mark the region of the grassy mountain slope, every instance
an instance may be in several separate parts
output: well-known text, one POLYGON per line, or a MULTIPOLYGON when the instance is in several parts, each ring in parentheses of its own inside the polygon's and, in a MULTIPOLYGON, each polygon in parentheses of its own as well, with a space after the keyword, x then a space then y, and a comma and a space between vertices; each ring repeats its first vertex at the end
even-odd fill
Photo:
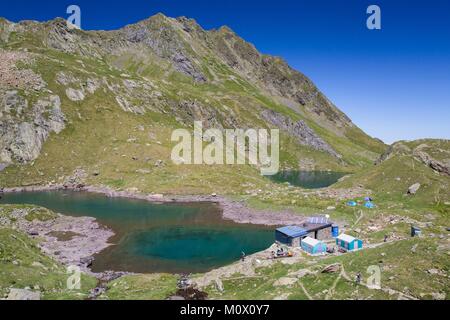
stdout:
POLYGON ((281 155, 282 167, 353 172, 372 163, 386 148, 382 143, 367 136, 321 94, 308 78, 289 67, 282 59, 263 55, 227 28, 205 31, 195 21, 184 18, 173 19, 157 15, 139 23, 114 31, 91 31, 69 30, 62 19, 57 19, 46 23, 26 22, 16 24, 0 20, 0 54, 5 58, 2 66, 10 77, 0 79, 0 92, 3 97, 3 111, 0 118, 3 131, 0 143, 3 166, 9 165, 0 175, 3 186, 57 183, 66 181, 78 167, 86 172, 85 182, 122 188, 135 187, 143 191, 178 193, 200 193, 215 190, 222 192, 240 192, 243 182, 250 182, 263 186, 271 183, 259 175, 258 169, 250 166, 224 166, 220 167, 194 166, 174 166, 169 159, 173 144, 170 140, 172 129, 191 128, 194 120, 203 120, 204 127, 233 128, 272 128, 277 127, 261 115, 264 110, 273 110, 276 118, 304 122, 312 131, 312 144, 290 128, 282 128, 281 155), (31 145, 43 145, 37 150, 29 150, 31 145), (22 123, 32 124, 27 132, 22 123), (327 147, 321 147, 320 138, 327 147))
POLYGON ((450 201, 450 176, 447 169, 450 168, 450 140, 418 140, 409 142, 403 141, 394 144, 380 159, 377 165, 366 169, 337 184, 336 187, 348 187, 361 185, 376 192, 377 194, 390 201, 399 203, 409 207, 420 207, 432 205, 439 206, 450 201), (421 186, 415 195, 407 195, 408 188, 418 182, 421 186), (433 169, 433 163, 438 163, 442 166, 435 166, 433 169))

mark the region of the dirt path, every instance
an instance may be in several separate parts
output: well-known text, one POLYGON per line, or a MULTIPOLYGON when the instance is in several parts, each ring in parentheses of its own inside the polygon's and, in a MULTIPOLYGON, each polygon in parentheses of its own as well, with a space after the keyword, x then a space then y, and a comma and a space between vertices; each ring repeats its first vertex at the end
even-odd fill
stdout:
POLYGON ((306 289, 301 281, 299 281, 299 284, 305 294, 308 298, 310 300, 314 300, 313 298, 306 289))
POLYGON ((361 220, 364 216, 363 210, 359 210, 359 214, 360 214, 358 218, 357 216, 357 219, 353 225, 352 228, 354 228, 361 220))

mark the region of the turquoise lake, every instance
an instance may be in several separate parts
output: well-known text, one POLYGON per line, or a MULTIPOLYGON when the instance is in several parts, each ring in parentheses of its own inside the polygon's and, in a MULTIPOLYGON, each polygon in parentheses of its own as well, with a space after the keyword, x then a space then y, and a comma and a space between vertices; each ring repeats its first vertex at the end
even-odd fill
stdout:
POLYGON ((318 171, 282 171, 277 174, 269 177, 273 181, 279 183, 288 183, 294 186, 301 187, 307 189, 311 189, 324 188, 329 186, 337 182, 341 178, 347 174, 340 172, 318 171))
POLYGON ((99 222, 113 230, 117 234, 109 240, 113 245, 96 255, 91 270, 98 272, 109 270, 145 273, 154 272, 183 273, 204 272, 238 260, 242 252, 249 254, 266 249, 274 242, 274 228, 262 226, 236 223, 222 218, 220 207, 214 203, 196 203, 156 204, 141 200, 121 198, 111 198, 101 195, 79 192, 54 191, 56 192, 39 192, 4 194, 0 203, 31 204, 42 206, 66 215, 95 217, 99 222))

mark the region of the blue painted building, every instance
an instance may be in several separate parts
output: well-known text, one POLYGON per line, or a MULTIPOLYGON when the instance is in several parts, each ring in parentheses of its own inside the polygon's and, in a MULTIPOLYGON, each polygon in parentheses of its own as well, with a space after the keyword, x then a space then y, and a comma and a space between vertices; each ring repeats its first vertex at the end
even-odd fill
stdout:
POLYGON ((347 251, 352 251, 360 249, 362 249, 363 245, 363 244, 362 240, 358 239, 346 234, 340 234, 336 239, 336 244, 337 244, 339 248, 345 249, 347 251))
POLYGON ((282 244, 283 244, 294 247, 296 246, 300 246, 301 238, 305 237, 308 233, 309 232, 305 229, 297 226, 287 226, 276 229, 275 233, 275 237, 276 241, 282 244))
POLYGON ((325 253, 327 249, 327 247, 325 243, 316 239, 309 237, 307 237, 301 240, 301 246, 304 251, 312 255, 325 253))

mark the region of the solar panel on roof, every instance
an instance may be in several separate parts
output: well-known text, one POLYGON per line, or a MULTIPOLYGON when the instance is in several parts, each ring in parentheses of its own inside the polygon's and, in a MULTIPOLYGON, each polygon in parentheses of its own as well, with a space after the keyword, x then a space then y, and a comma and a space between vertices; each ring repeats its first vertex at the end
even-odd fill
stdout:
POLYGON ((308 219, 308 222, 311 224, 326 224, 328 223, 328 219, 325 217, 312 217, 308 219))

